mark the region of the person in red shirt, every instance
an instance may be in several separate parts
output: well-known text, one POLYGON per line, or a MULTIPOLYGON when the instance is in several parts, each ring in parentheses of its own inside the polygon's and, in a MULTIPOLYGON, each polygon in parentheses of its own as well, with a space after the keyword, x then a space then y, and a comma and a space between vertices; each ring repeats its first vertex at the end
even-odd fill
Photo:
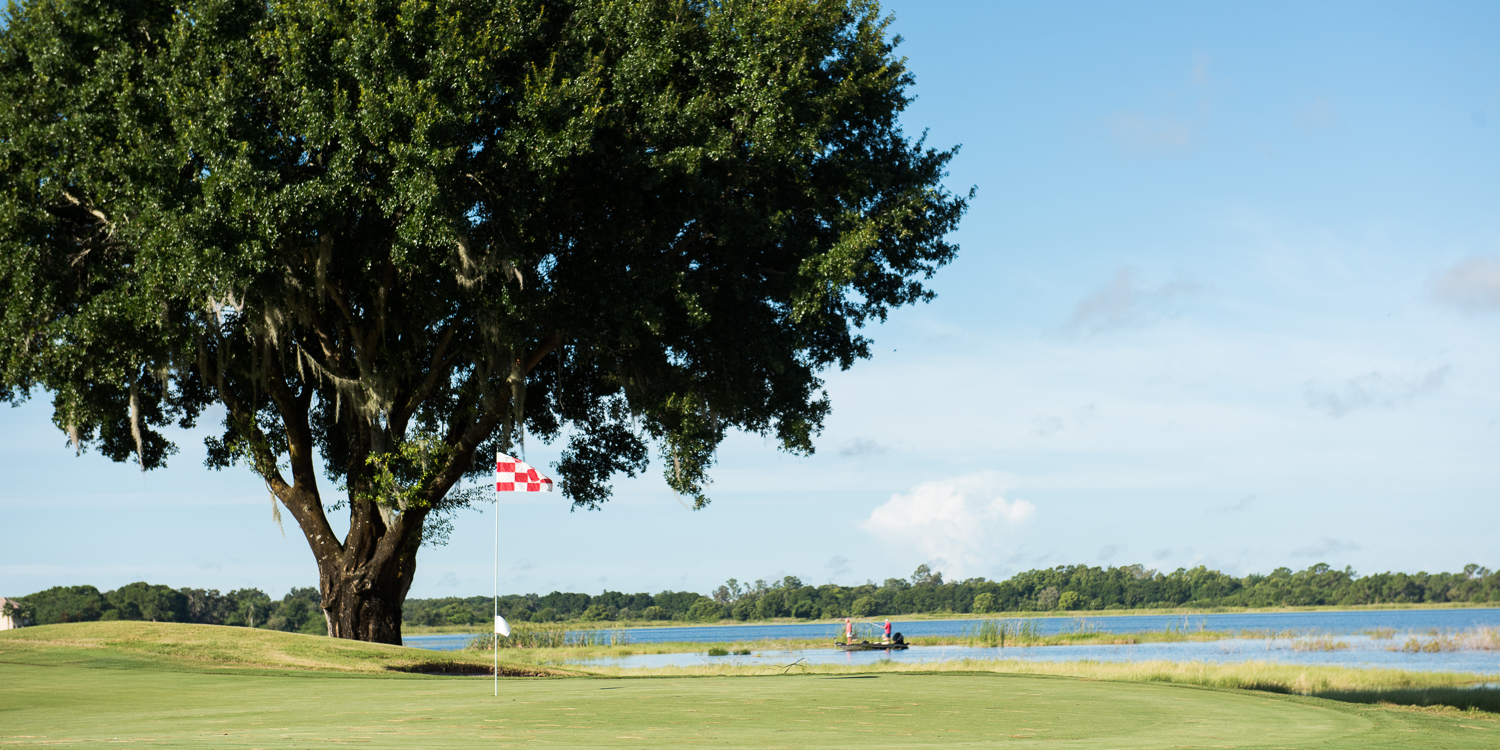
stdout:
POLYGON ((891 638, 892 627, 888 618, 885 621, 883 631, 883 643, 891 643, 891 638))

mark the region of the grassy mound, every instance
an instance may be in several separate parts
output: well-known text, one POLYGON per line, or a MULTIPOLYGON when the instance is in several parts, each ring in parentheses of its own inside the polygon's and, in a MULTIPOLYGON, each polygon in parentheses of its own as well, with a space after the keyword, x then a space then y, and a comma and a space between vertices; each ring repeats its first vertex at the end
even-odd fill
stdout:
MULTIPOLYGON (((0 662, 27 665, 201 672, 258 671, 327 674, 492 674, 493 662, 483 654, 472 652, 441 652, 250 628, 190 624, 116 621, 62 624, 0 631, 0 662)), ((572 674, 567 670, 501 662, 501 676, 527 677, 572 674)))

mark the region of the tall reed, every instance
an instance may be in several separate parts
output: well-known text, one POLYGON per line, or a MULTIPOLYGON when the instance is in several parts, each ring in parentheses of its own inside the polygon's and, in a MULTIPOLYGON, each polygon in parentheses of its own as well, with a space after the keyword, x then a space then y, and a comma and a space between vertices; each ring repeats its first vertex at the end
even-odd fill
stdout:
MULTIPOLYGON (((572 630, 563 625, 539 623, 516 623, 510 636, 499 638, 499 647, 531 649, 625 645, 629 643, 629 636, 625 631, 614 629, 590 629, 572 630)), ((482 634, 470 638, 465 647, 469 650, 492 650, 495 646, 496 635, 492 634, 482 634)))
POLYGON ((965 626, 960 635, 970 646, 998 647, 1027 645, 1041 639, 1038 622, 1033 619, 1009 620, 994 618, 987 618, 980 621, 977 626, 965 626))
POLYGON ((1467 650, 1493 651, 1500 650, 1500 627, 1488 626, 1480 626, 1471 629, 1452 633, 1433 633, 1428 638, 1410 637, 1403 644, 1390 646, 1388 650, 1418 653, 1428 653, 1467 650))

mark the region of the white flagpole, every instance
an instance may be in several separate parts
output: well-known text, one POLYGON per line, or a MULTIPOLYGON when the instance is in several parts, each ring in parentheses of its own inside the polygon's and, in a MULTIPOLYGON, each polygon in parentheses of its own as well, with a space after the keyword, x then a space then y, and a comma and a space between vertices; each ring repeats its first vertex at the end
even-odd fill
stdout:
MULTIPOLYGON (((499 526, 498 509, 498 491, 494 495, 495 536, 494 581, 494 615, 498 623, 498 572, 499 560, 498 537, 499 526)), ((492 632, 494 652, 494 695, 498 698, 498 640, 500 636, 498 632, 492 632)), ((492 628, 493 631, 499 628, 492 628)))

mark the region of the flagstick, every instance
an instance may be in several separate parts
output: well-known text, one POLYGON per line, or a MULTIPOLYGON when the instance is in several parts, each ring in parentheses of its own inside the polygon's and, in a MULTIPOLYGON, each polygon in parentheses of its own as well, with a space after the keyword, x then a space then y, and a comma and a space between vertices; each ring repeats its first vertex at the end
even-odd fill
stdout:
MULTIPOLYGON (((496 618, 495 622, 498 622, 498 567, 499 561, 498 538, 499 523, 498 510, 498 492, 496 492, 494 505, 495 523, 495 551, 494 574, 494 614, 496 618)), ((494 695, 498 698, 498 640, 500 636, 498 632, 492 632, 494 652, 494 695)), ((493 631, 499 628, 492 628, 493 631)))

